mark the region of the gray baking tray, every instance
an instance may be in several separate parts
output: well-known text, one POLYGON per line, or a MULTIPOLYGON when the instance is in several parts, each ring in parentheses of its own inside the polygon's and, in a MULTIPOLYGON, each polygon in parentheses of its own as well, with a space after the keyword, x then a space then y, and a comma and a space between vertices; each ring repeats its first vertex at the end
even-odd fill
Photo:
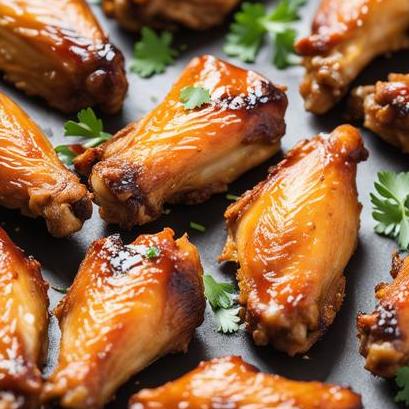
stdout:
MULTIPOLYGON (((365 144, 370 153, 369 159, 359 165, 358 178, 359 198, 363 205, 359 245, 346 270, 347 282, 345 302, 334 323, 325 335, 308 353, 308 358, 291 358, 268 347, 255 347, 250 338, 243 330, 231 336, 217 333, 211 310, 207 308, 204 324, 197 330, 187 353, 168 356, 159 360, 132 379, 118 391, 116 398, 107 408, 126 409, 129 396, 143 387, 155 387, 180 376, 195 367, 202 360, 230 354, 239 355, 262 370, 299 380, 315 380, 349 385, 362 394, 365 408, 376 409, 396 408, 393 398, 395 392, 393 384, 374 377, 363 368, 363 360, 358 352, 355 323, 358 311, 372 311, 375 304, 374 288, 377 283, 390 280, 391 255, 396 248, 395 242, 374 234, 369 197, 377 172, 384 169, 399 171, 408 170, 408 157, 383 142, 370 132, 363 130, 365 144)), ((168 68, 165 74, 144 80, 129 72, 130 88, 122 113, 114 117, 102 117, 109 132, 115 132, 131 121, 140 118, 165 96, 171 85, 192 57, 203 54, 212 54, 261 73, 274 82, 288 86, 289 107, 286 115, 287 133, 283 139, 282 152, 267 163, 249 172, 230 186, 229 193, 240 194, 265 178, 268 167, 275 164, 298 140, 309 137, 319 132, 331 131, 335 126, 345 122, 345 107, 342 102, 328 115, 317 117, 305 112, 297 88, 303 73, 303 67, 294 67, 280 72, 271 63, 271 46, 264 46, 256 63, 246 65, 235 59, 228 59, 221 50, 229 21, 223 28, 202 33, 180 31, 176 36, 177 43, 188 45, 174 65, 168 68)), ((71 284, 87 248, 92 241, 118 231, 116 227, 106 226, 95 208, 93 218, 85 224, 83 230, 69 239, 54 239, 48 233, 43 222, 23 217, 16 211, 0 209, 0 223, 16 243, 41 262, 44 277, 54 286, 67 287, 71 284)), ((134 229, 130 232, 119 231, 126 243, 141 233, 154 233, 166 226, 172 227, 179 236, 187 231, 192 241, 199 247, 204 270, 225 281, 234 280, 234 265, 219 266, 216 260, 223 246, 226 234, 224 226, 223 213, 229 203, 224 194, 214 195, 207 203, 195 206, 173 206, 169 215, 164 215, 157 222, 134 229), (190 220, 207 226, 206 232, 202 233, 189 229, 190 220)), ((0 90, 15 99, 45 131, 54 145, 70 142, 63 138, 63 123, 70 118, 54 111, 37 99, 28 97, 0 81, 0 90)), ((366 84, 385 78, 389 72, 409 72, 409 54, 404 52, 377 59, 359 77, 355 84, 366 84)), ((135 37, 121 30, 116 23, 105 18, 98 5, 92 7, 115 44, 122 50, 129 64, 135 37)), ((300 35, 306 35, 319 0, 310 0, 302 10, 302 19, 298 25, 300 35)), ((45 372, 49 372, 58 354, 58 329, 54 319, 50 329, 50 354, 45 372)), ((53 307, 63 295, 50 288, 51 303, 53 307)), ((268 7, 272 7, 276 1, 267 1, 268 7)))

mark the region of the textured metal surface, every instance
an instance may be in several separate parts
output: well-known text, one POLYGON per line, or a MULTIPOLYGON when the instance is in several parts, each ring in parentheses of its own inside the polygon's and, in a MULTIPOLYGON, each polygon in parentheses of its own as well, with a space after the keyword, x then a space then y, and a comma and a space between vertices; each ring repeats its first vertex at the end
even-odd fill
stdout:
MULTIPOLYGON (((363 361, 358 352, 358 342, 356 338, 355 319, 358 311, 372 311, 374 304, 374 286, 381 281, 388 281, 392 253, 396 247, 393 241, 379 237, 374 233, 369 197, 377 171, 387 169, 399 171, 407 169, 407 158, 369 132, 363 131, 366 146, 371 154, 368 161, 359 165, 358 188, 363 207, 359 246, 346 271, 347 285, 345 302, 333 325, 325 336, 310 350, 309 359, 290 358, 267 347, 255 347, 250 339, 243 331, 230 336, 217 333, 211 312, 207 310, 204 324, 198 329, 187 354, 178 354, 161 359, 135 377, 118 392, 116 399, 108 408, 125 409, 130 394, 146 386, 152 387, 176 378, 194 367, 202 360, 229 354, 239 355, 262 370, 296 379, 317 380, 350 385, 363 396, 365 408, 374 409, 395 408, 392 384, 375 378, 363 369, 363 361)), ((68 239, 54 239, 49 236, 42 221, 25 218, 14 211, 0 210, 0 222, 18 245, 41 262, 45 276, 53 285, 65 287, 70 285, 87 248, 92 241, 117 231, 116 228, 104 226, 95 207, 93 219, 88 221, 81 232, 68 239)), ((193 242, 199 247, 205 271, 225 280, 234 279, 234 266, 219 266, 216 259, 222 249, 225 238, 223 213, 228 203, 223 193, 201 205, 192 207, 180 206, 173 207, 171 213, 152 224, 120 234, 128 242, 138 234, 157 231, 166 226, 172 227, 178 236, 188 231, 193 242), (190 220, 207 226, 205 234, 188 229, 190 220)), ((221 29, 202 33, 180 32, 177 36, 179 44, 187 44, 187 48, 166 73, 147 80, 139 79, 135 74, 129 74, 130 88, 123 112, 119 116, 103 119, 109 131, 114 132, 129 122, 141 117, 162 99, 187 62, 194 56, 207 53, 225 58, 221 49, 225 31, 221 29)), ((270 63, 272 50, 265 45, 255 64, 247 66, 263 74, 275 82, 288 86, 289 106, 287 114, 287 133, 283 140, 283 152, 287 151, 299 140, 320 132, 332 130, 335 126, 344 122, 344 107, 340 103, 330 115, 318 118, 305 112, 298 91, 298 84, 303 72, 301 66, 278 72, 270 63)), ((46 132, 55 146, 63 141, 63 122, 68 119, 47 107, 37 100, 28 98, 0 81, 0 90, 14 98, 46 132)), ((378 58, 360 77, 356 83, 367 83, 386 78, 387 73, 409 71, 409 56, 403 52, 388 58, 378 58)), ((122 49, 129 63, 134 38, 121 30, 95 7, 95 11, 116 45, 122 49)), ((240 194, 264 178, 268 167, 280 160, 280 154, 271 161, 248 173, 229 188, 230 193, 240 194)), ((302 12, 303 19, 299 24, 300 34, 307 34, 310 20, 319 1, 310 0, 302 12)), ((50 330, 51 344, 48 372, 57 354, 58 331, 54 322, 50 330)), ((53 306, 61 296, 57 291, 49 290, 53 306)), ((240 66, 240 61, 230 60, 240 66)), ((270 7, 276 2, 268 1, 270 7)))

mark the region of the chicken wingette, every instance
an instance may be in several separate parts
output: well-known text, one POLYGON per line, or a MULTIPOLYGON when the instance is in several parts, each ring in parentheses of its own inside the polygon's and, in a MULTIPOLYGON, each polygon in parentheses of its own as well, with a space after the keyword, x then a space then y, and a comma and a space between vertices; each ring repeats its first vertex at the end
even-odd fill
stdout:
POLYGON ((0 228, 0 409, 32 409, 39 408, 40 404, 39 398, 43 384, 40 369, 47 354, 48 336, 48 307, 49 303, 47 293, 48 287, 41 275, 39 263, 30 257, 26 257, 22 251, 13 243, 4 230, 0 228))
POLYGON ((85 0, 0 0, 0 72, 4 73, 5 79, 27 94, 44 98, 49 105, 64 112, 76 112, 82 108, 95 105, 107 113, 115 113, 121 108, 127 89, 123 55, 111 44, 94 16, 85 0))
POLYGON ((130 400, 129 409, 178 409, 182 408, 197 409, 251 409, 349 409, 362 409, 361 397, 349 389, 343 387, 315 382, 292 381, 282 377, 258 372, 256 368, 246 363, 239 356, 228 356, 201 363, 197 368, 178 379, 155 389, 145 389, 134 395, 130 400))
POLYGON ((60 354, 57 367, 45 385, 43 397, 44 401, 54 401, 63 407, 81 409, 101 408, 111 399, 117 388, 131 376, 165 354, 186 350, 196 327, 200 325, 203 319, 205 304, 203 292, 202 269, 197 249, 188 240, 186 236, 174 241, 172 229, 166 229, 156 235, 140 235, 132 244, 124 245, 118 234, 94 242, 89 249, 72 286, 55 311, 62 333, 60 354))
POLYGON ((317 114, 323 114, 333 107, 346 93, 351 83, 366 66, 376 57, 385 53, 395 51, 409 46, 409 2, 405 0, 321 0, 319 8, 313 22, 311 35, 298 41, 295 46, 298 53, 303 56, 303 63, 306 68, 306 74, 300 86, 300 91, 305 101, 306 109, 317 114))
POLYGON ((366 368, 376 375, 388 378, 396 375, 398 369, 409 364, 409 257, 402 259, 396 254, 393 259, 391 274, 394 279, 391 284, 381 283, 376 288, 376 297, 379 302, 373 314, 358 314, 357 323, 361 343, 360 350, 361 354, 366 358, 366 368))
POLYGON ((43 217, 51 234, 58 237, 67 236, 81 229, 83 222, 91 216, 92 210, 91 195, 77 177, 62 164, 48 139, 39 128, 19 106, 6 96, 0 93, 0 205, 13 209, 20 209, 23 214, 32 217, 43 217))
POLYGON ((239 4, 240 0, 103 0, 103 9, 108 16, 116 19, 126 30, 137 31, 144 25, 156 27, 167 27, 180 24, 191 29, 200 30, 205 30, 222 23, 226 16, 239 4))
POLYGON ((390 74, 387 81, 378 81, 375 85, 361 86, 355 89, 352 94, 351 103, 352 116, 358 119, 364 119, 364 126, 378 135, 387 142, 399 148, 405 153, 409 153, 409 74, 390 74))
POLYGON ((368 156, 358 130, 348 125, 337 127, 329 136, 322 134, 301 142, 291 150, 285 159, 270 171, 268 178, 246 193, 226 210, 225 216, 228 230, 228 239, 220 260, 237 262, 240 266, 237 274, 240 290, 240 303, 245 307, 247 327, 257 345, 264 345, 270 342, 273 346, 292 355, 306 352, 318 339, 333 321, 343 301, 345 283, 344 270, 357 245, 361 206, 357 199, 356 180, 357 163, 368 156))
POLYGON ((139 122, 132 123, 102 146, 90 149, 75 159, 76 169, 83 174, 90 174, 89 180, 103 219, 110 223, 115 223, 127 228, 154 220, 161 215, 164 203, 171 202, 199 203, 209 198, 212 194, 226 190, 228 184, 244 172, 266 160, 279 150, 281 138, 285 131, 284 115, 287 107, 287 99, 283 88, 276 86, 256 73, 236 67, 211 56, 205 56, 192 60, 163 102, 139 122), (209 91, 211 102, 194 109, 187 109, 180 99, 181 90, 192 86, 201 87, 209 91))

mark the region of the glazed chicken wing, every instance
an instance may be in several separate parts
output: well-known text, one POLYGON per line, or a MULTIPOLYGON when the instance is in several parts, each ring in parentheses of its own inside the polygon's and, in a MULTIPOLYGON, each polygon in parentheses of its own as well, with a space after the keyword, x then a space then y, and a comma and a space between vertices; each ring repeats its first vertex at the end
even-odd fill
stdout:
POLYGON ((409 153, 409 74, 390 74, 387 82, 378 81, 376 85, 362 86, 354 90, 351 102, 352 116, 359 118, 364 118, 364 126, 368 128, 378 135, 387 142, 399 148, 405 153, 409 153))
POLYGON ((177 380, 155 389, 145 389, 134 395, 131 399, 129 409, 179 409, 183 407, 191 409, 219 409, 224 408, 245 409, 249 408, 264 409, 362 409, 360 396, 348 389, 333 385, 329 385, 318 382, 306 382, 294 381, 275 375, 261 373, 254 367, 246 363, 239 356, 230 356, 201 363, 197 368, 177 380))
POLYGON ((14 209, 20 209, 24 215, 35 217, 41 216, 45 219, 48 229, 52 235, 59 237, 66 236, 81 229, 83 222, 91 216, 92 210, 91 196, 85 186, 81 184, 78 178, 61 163, 48 139, 21 108, 3 94, 0 94, 0 205, 14 209))
POLYGON ((202 30, 221 24, 226 16, 239 4, 240 0, 103 0, 103 7, 105 12, 108 16, 116 18, 119 23, 128 30, 134 31, 138 31, 142 26, 147 25, 155 27, 167 27, 176 24, 181 24, 191 29, 202 30))
POLYGON ((107 113, 115 113, 121 108, 127 88, 127 82, 124 69, 124 60, 122 54, 111 44, 95 18, 85 0, 0 0, 0 72, 4 73, 5 79, 28 94, 42 97, 52 106, 64 112, 73 112, 92 105, 97 105, 107 113))
POLYGON ((39 407, 39 401, 42 385, 41 373, 39 368, 46 356, 48 340, 48 306, 47 285, 42 278, 39 263, 26 255, 13 243, 4 231, 0 227, 0 409, 33 409, 39 407))
POLYGON ((358 201, 355 180, 357 163, 366 158, 367 154, 358 131, 349 125, 337 127, 330 135, 318 135, 297 145, 280 164, 273 168, 266 180, 262 182, 229 207, 225 214, 228 231, 228 239, 220 260, 238 262, 240 266, 237 274, 240 288, 240 302, 246 309, 246 322, 256 344, 264 345, 269 342, 275 347, 292 355, 306 352, 317 340, 332 322, 343 300, 345 281, 343 272, 356 247, 361 207, 358 201))
POLYGON ((296 50, 304 57, 303 63, 306 68, 306 74, 300 86, 300 91, 305 100, 306 109, 317 114, 323 114, 333 107, 338 100, 346 93, 350 84, 358 75, 364 67, 376 57, 387 52, 395 51, 409 46, 408 30, 409 26, 409 2, 405 0, 322 0, 312 25, 312 32, 310 36, 299 40, 296 44, 296 50))
POLYGON ((110 141, 100 147, 90 149, 74 160, 79 173, 88 174, 93 163, 98 162, 93 168, 89 180, 95 195, 95 202, 101 206, 100 214, 108 223, 117 223, 126 228, 151 221, 161 215, 164 202, 176 202, 197 203, 206 200, 211 194, 226 190, 228 184, 244 172, 264 161, 278 151, 281 138, 285 131, 284 115, 288 103, 284 91, 254 72, 241 69, 210 56, 205 56, 195 59, 190 63, 163 102, 138 123, 133 123, 121 131, 110 141), (179 99, 181 90, 189 86, 200 86, 208 89, 211 95, 211 102, 199 108, 188 110, 179 99))
POLYGON ((366 358, 366 363, 365 367, 374 374, 385 377, 391 377, 395 376, 398 369, 409 364, 409 256, 402 260, 397 254, 393 259, 391 274, 394 279, 392 283, 388 284, 384 283, 380 284, 376 287, 376 297, 378 301, 378 305, 372 314, 360 314, 357 319, 357 324, 361 343, 360 350, 361 354, 366 358))
POLYGON ((102 239, 93 243, 81 265, 73 285, 56 310, 62 334, 59 362, 54 372, 46 383, 43 396, 46 401, 56 401, 63 407, 81 409, 102 408, 121 384, 155 360, 168 353, 186 350, 196 327, 200 325, 203 319, 205 304, 203 292, 202 269, 198 252, 185 236, 175 241, 171 228, 155 235, 142 235, 129 245, 124 245, 118 235, 102 239))

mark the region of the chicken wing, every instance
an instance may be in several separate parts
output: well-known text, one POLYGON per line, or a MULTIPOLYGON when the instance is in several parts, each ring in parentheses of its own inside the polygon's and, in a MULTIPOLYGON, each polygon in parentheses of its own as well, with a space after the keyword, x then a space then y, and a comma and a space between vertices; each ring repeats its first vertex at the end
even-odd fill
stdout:
POLYGON ((39 398, 43 384, 39 368, 46 356, 48 340, 48 307, 49 303, 47 293, 48 286, 42 278, 39 263, 26 255, 14 244, 4 231, 0 227, 0 409, 33 409, 39 407, 39 398))
POLYGON ((151 221, 160 216, 164 202, 198 203, 206 200, 214 193, 226 190, 228 184, 249 169, 259 164, 277 152, 280 146, 280 139, 285 131, 284 115, 287 105, 287 99, 283 89, 274 85, 256 73, 236 67, 210 56, 205 56, 195 59, 190 63, 163 102, 138 123, 132 123, 104 145, 88 150, 74 161, 79 173, 88 174, 93 163, 98 162, 93 168, 89 180, 95 195, 95 202, 101 206, 100 214, 108 223, 117 223, 126 228, 151 221), (185 108, 179 97, 182 88, 195 85, 209 89, 211 102, 202 107, 191 110, 185 108))
POLYGON ((175 241, 172 229, 166 229, 155 235, 142 235, 129 245, 124 245, 118 235, 99 240, 93 243, 82 264, 73 285, 56 310, 62 333, 59 364, 44 387, 44 397, 45 401, 56 400, 63 407, 80 409, 87 408, 101 408, 112 396, 116 389, 132 375, 138 372, 155 360, 168 353, 186 350, 196 327, 200 325, 203 319, 205 304, 203 292, 202 269, 198 252, 185 236, 175 241))
POLYGON ((42 97, 52 106, 64 112, 75 112, 85 107, 97 105, 106 113, 115 113, 121 108, 127 89, 127 82, 124 69, 124 60, 122 54, 111 44, 95 18, 85 0, 1 0, 0 5, 0 72, 5 73, 5 79, 28 94, 42 97))
POLYGON ((81 184, 78 178, 61 163, 47 138, 22 109, 6 96, 0 93, 0 205, 14 209, 20 209, 23 214, 32 217, 42 216, 46 221, 48 229, 52 235, 59 237, 66 236, 80 229, 84 221, 90 217, 92 212, 91 196, 85 186, 81 184))
POLYGON ((142 26, 147 25, 155 27, 168 27, 178 23, 191 29, 200 30, 204 30, 212 27, 221 24, 225 18, 241 0, 103 0, 103 8, 107 16, 115 18, 125 29, 133 31, 138 31, 142 26))
POLYGON ((310 36, 299 40, 296 44, 296 49, 300 55, 304 56, 303 63, 306 68, 306 74, 300 86, 300 91, 305 101, 306 109, 317 114, 323 114, 333 107, 338 100, 346 93, 350 84, 358 75, 364 67, 376 57, 387 52, 395 51, 409 46, 408 30, 409 26, 409 2, 405 0, 322 0, 312 25, 312 32, 310 36))
POLYGON ((359 314, 357 320, 357 325, 361 344, 360 349, 361 354, 366 358, 366 363, 365 367, 374 374, 385 377, 391 377, 395 376, 398 369, 409 364, 409 256, 402 260, 399 255, 395 255, 393 259, 391 274, 394 279, 392 283, 388 284, 384 283, 380 284, 376 287, 376 297, 378 301, 378 305, 372 314, 359 314))
POLYGON ((240 288, 240 302, 246 309, 247 327, 257 345, 264 345, 270 342, 275 347, 292 355, 306 352, 317 340, 332 322, 343 301, 345 281, 343 271, 356 247, 361 207, 358 201, 355 180, 357 162, 366 159, 367 154, 358 131, 349 125, 337 127, 330 135, 318 135, 297 145, 280 164, 273 168, 266 180, 262 182, 229 207, 225 214, 228 231, 228 239, 220 260, 238 262, 240 266, 237 274, 240 288))
POLYGON ((306 382, 294 381, 275 375, 261 373, 254 367, 246 363, 239 356, 228 356, 201 363, 196 369, 176 380, 156 389, 145 389, 131 397, 129 409, 178 409, 185 407, 192 409, 212 409, 227 408, 242 409, 249 408, 278 409, 282 408, 301 409, 362 409, 361 397, 354 393, 350 389, 318 382, 306 382))
POLYGON ((378 135, 387 142, 399 148, 405 153, 409 153, 409 74, 390 74, 387 82, 377 82, 376 85, 363 86, 356 88, 353 92, 351 100, 351 105, 352 115, 359 119, 364 118, 364 126, 368 128, 378 135))

